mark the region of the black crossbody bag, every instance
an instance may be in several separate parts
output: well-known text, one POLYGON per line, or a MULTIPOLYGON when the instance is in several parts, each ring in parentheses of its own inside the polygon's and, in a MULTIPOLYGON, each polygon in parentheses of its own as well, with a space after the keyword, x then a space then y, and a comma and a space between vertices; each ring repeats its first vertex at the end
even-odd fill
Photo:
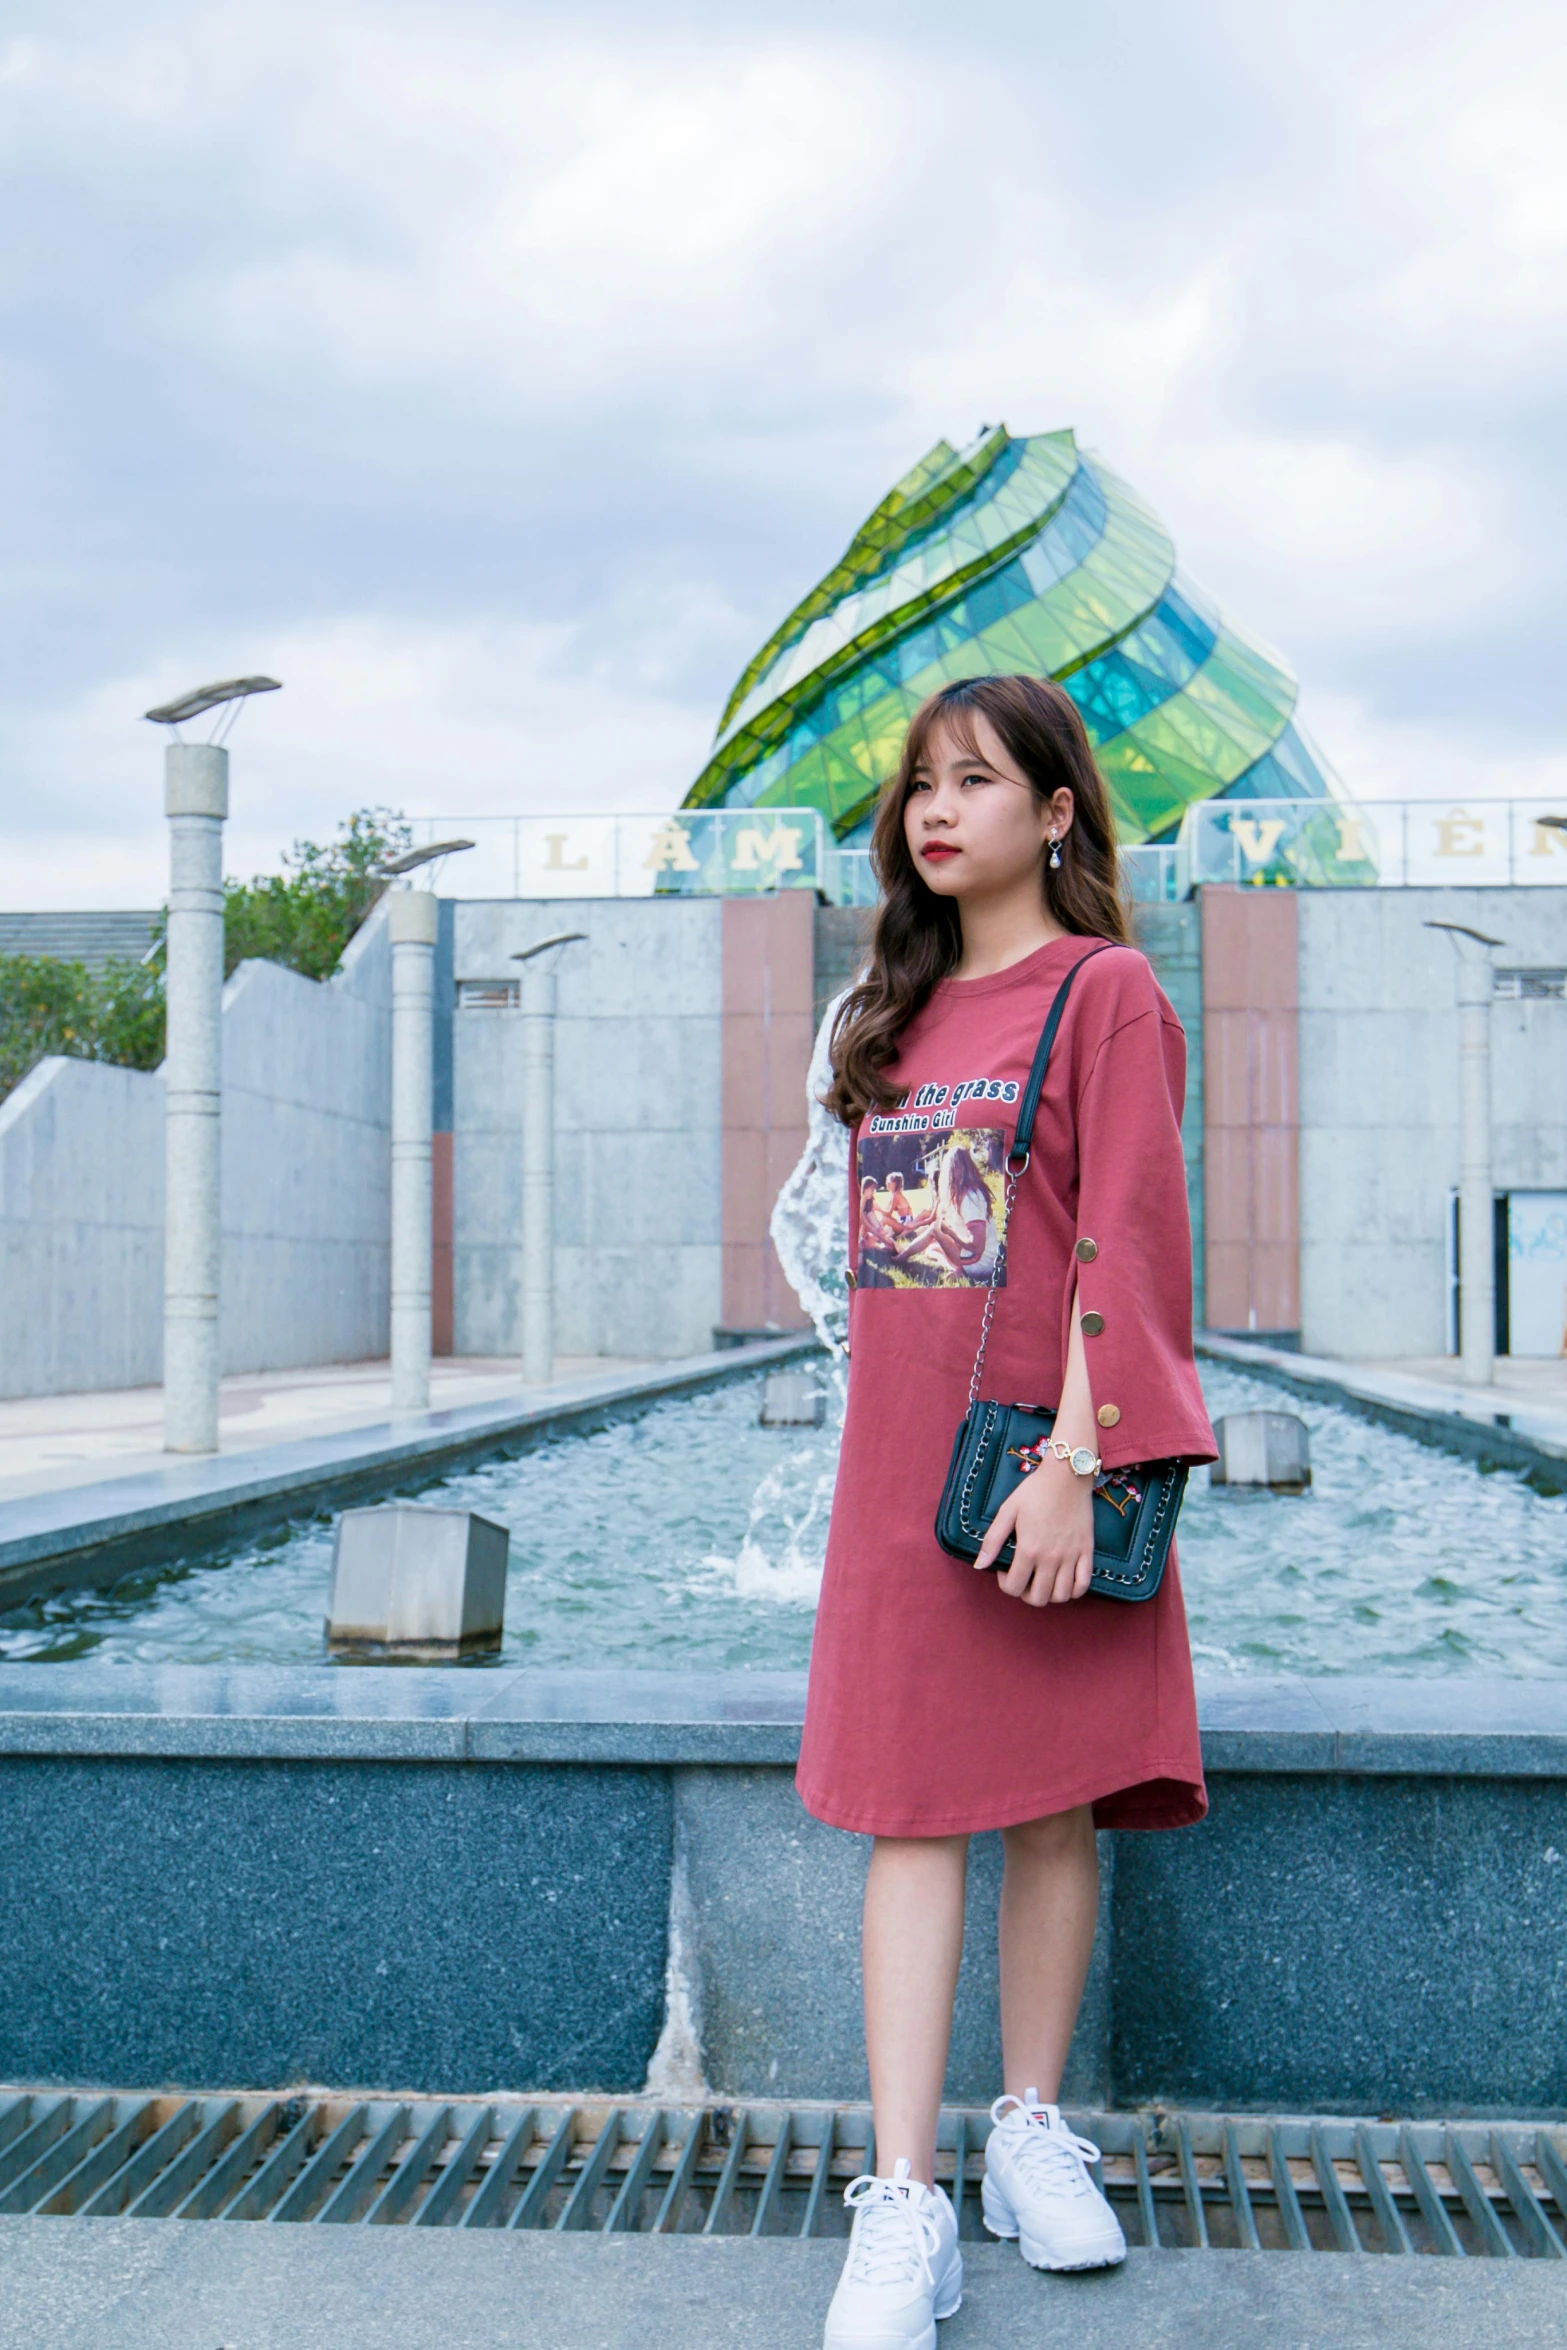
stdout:
MULTIPOLYGON (((1051 1439, 1057 1413, 1049 1408, 982 1400, 979 1391, 998 1287, 1004 1274, 1017 1184, 1029 1165, 1032 1134, 1053 1044, 1076 972, 1103 947, 1096 947, 1069 969, 1050 1006, 1020 1104, 1014 1139, 1006 1157, 1002 1233, 992 1265, 966 1415, 956 1437, 935 1523, 936 1540, 953 1557, 974 1562, 996 1512, 1039 1458, 1032 1448, 1051 1439)), ((1106 1471, 1093 1490, 1094 1565, 1089 1590, 1107 1598, 1139 1602, 1155 1595, 1163 1574, 1187 1478, 1187 1463, 1171 1460, 1106 1471)), ((1016 1547, 1010 1537, 992 1563, 999 1570, 1012 1564, 1016 1547)))

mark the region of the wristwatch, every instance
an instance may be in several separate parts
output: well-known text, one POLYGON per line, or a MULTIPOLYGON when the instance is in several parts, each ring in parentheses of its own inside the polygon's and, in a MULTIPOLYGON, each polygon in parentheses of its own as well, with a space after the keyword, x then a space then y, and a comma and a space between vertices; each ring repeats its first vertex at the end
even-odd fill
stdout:
POLYGON ((1079 1477, 1097 1477, 1102 1469, 1102 1460, 1087 1446, 1069 1447, 1061 1439, 1051 1439, 1045 1449, 1069 1465, 1075 1475, 1079 1477))

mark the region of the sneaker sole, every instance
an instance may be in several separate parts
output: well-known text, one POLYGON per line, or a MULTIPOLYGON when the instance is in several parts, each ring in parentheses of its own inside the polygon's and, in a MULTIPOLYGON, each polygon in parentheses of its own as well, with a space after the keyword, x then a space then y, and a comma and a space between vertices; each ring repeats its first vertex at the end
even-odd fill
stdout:
POLYGON ((1009 2228, 995 2222, 982 2204, 982 2224, 988 2233, 1000 2240, 1018 2243, 1022 2257, 1032 2268, 1057 2273, 1078 2273, 1098 2268, 1120 2265, 1126 2257, 1124 2238, 1118 2249, 1090 2252, 1085 2256, 1063 2258, 1046 2253, 1024 2236, 1017 2224, 1009 2228))
MULTIPOLYGON (((892 2337, 861 2334, 841 2334, 829 2332, 824 2335, 824 2350, 892 2350, 892 2337)), ((936 2326, 933 2321, 929 2328, 918 2337, 907 2337, 896 2344, 896 2350, 937 2350, 936 2326)))
MULTIPOLYGON (((897 2343, 896 2350, 937 2350, 936 2323, 951 2317, 961 2308, 963 2300, 963 2282, 960 2270, 956 2292, 949 2303, 933 2308, 933 2324, 923 2335, 897 2343)), ((877 2337, 860 2334, 847 2334, 828 2332, 824 2338, 824 2350, 878 2350, 877 2337)), ((890 2338, 883 2337, 884 2344, 890 2338)))

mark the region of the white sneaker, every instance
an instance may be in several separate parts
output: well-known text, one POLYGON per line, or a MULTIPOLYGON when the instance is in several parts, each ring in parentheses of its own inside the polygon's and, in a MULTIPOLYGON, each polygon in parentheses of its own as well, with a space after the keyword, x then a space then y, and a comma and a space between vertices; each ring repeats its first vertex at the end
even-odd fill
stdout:
POLYGON ((899 2159, 891 2179, 862 2175, 850 2183, 843 2198, 855 2214, 846 2264, 828 2311, 824 2350, 936 2350, 936 2320, 951 2316, 962 2302, 963 2270, 955 2213, 945 2192, 911 2179, 907 2159, 899 2159))
POLYGON ((991 2108, 993 2128, 987 2143, 981 2207, 985 2227, 996 2236, 1019 2240, 1024 2259, 1037 2268, 1070 2271, 1117 2264, 1125 2258, 1126 2244, 1119 2222, 1088 2172, 1087 2163, 1099 2160, 1099 2148, 1068 2129, 1056 2105, 1040 2104, 1037 2089, 1029 2088, 1023 2100, 1004 2095, 991 2108))

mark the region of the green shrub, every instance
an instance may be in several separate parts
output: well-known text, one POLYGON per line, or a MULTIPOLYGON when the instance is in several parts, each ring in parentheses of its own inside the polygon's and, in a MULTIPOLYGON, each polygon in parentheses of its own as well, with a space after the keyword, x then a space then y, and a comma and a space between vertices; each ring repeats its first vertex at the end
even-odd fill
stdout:
POLYGON ((225 975, 243 959, 256 958, 277 962, 320 981, 336 971, 346 947, 385 887, 373 877, 375 867, 411 846, 411 830, 400 818, 384 808, 355 811, 328 846, 299 840, 284 860, 285 873, 225 884, 225 975))

